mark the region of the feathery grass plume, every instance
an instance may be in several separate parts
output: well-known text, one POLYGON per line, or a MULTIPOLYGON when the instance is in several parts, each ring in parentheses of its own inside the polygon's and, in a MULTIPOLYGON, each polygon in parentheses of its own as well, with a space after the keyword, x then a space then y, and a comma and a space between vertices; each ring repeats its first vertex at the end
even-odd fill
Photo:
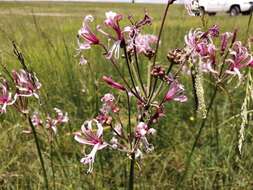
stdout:
POLYGON ((252 74, 250 70, 248 72, 247 78, 246 91, 245 96, 241 109, 241 123, 239 133, 238 149, 241 156, 242 154, 242 149, 243 143, 245 139, 245 135, 244 137, 245 131, 245 127, 247 126, 248 122, 248 107, 250 104, 250 103, 252 100, 251 92, 253 91, 253 83, 252 74))
POLYGON ((203 80, 203 75, 202 71, 201 60, 200 60, 196 62, 197 63, 193 66, 194 74, 193 72, 194 78, 194 89, 196 94, 197 102, 197 111, 198 115, 202 118, 206 118, 207 112, 205 101, 204 93, 203 80))

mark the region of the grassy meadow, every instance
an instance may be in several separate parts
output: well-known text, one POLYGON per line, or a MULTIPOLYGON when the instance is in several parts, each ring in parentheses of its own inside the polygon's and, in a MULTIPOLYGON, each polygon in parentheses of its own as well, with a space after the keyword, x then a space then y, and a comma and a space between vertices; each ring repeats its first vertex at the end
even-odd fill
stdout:
MULTIPOLYGON (((83 17, 88 14, 92 14, 95 18, 94 26, 99 23, 103 22, 105 12, 110 10, 127 15, 132 15, 137 19, 142 18, 145 8, 153 18, 153 25, 145 30, 150 33, 157 34, 159 29, 164 5, 126 4, 62 3, 8 3, 0 2, 0 62, 6 64, 9 70, 19 65, 12 51, 12 40, 16 42, 24 54, 27 63, 36 73, 42 84, 41 97, 41 110, 50 113, 55 106, 69 113, 70 123, 59 129, 59 133, 52 149, 46 139, 41 134, 40 141, 45 161, 51 189, 72 190, 123 190, 126 186, 129 164, 126 155, 110 150, 104 150, 98 153, 95 161, 94 172, 90 175, 86 175, 86 167, 79 162, 82 155, 82 147, 73 138, 73 132, 79 130, 82 123, 88 118, 92 118, 97 112, 100 97, 109 90, 100 80, 103 75, 110 73, 113 77, 114 71, 105 60, 100 50, 85 52, 90 61, 91 71, 88 67, 79 65, 79 60, 75 57, 77 45, 76 35, 81 26, 83 17)), ((245 91, 237 89, 227 96, 220 92, 212 112, 194 153, 188 174, 180 189, 208 190, 217 189, 249 190, 253 188, 253 143, 253 136, 252 123, 246 128, 245 141, 241 158, 236 150, 238 139, 238 132, 241 120, 238 116, 244 97, 245 91)), ((192 145, 199 126, 193 114, 193 99, 189 92, 189 101, 184 104, 172 103, 166 108, 167 114, 157 128, 158 132, 152 141, 156 151, 146 155, 138 167, 136 165, 135 190, 161 190, 174 189, 185 169, 185 161, 192 145)), ((7 190, 29 190, 43 189, 43 177, 35 146, 33 137, 22 132, 23 130, 29 128, 27 122, 9 108, 7 114, 0 115, 0 189, 7 190)), ((192 28, 201 27, 203 23, 199 17, 189 17, 183 6, 175 5, 170 8, 166 22, 158 58, 159 64, 167 64, 167 51, 172 48, 183 47, 185 34, 192 28)), ((249 17, 245 16, 231 17, 223 13, 213 17, 206 17, 208 27, 218 23, 222 32, 239 29, 239 39, 244 40, 249 17)), ((191 93, 191 84, 186 77, 182 76, 183 83, 191 93)), ((205 100, 209 101, 210 93, 207 88, 205 100)), ((253 35, 253 27, 250 27, 249 34, 253 35)), ((39 103, 34 101, 34 105, 39 103)))

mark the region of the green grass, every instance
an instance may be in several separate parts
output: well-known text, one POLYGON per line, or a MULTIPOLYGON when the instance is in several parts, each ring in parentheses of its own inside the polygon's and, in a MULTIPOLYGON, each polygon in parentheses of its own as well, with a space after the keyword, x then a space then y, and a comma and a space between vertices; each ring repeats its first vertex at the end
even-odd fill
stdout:
MULTIPOLYGON (((82 155, 81 146, 73 140, 73 132, 79 129, 83 121, 95 115, 97 107, 95 102, 107 91, 100 79, 104 74, 113 73, 114 71, 103 58, 100 51, 88 51, 87 54, 99 87, 98 92, 94 88, 94 82, 87 67, 79 66, 76 56, 76 34, 81 25, 83 17, 88 14, 94 15, 96 19, 94 25, 102 22, 106 11, 112 10, 126 15, 132 15, 137 19, 142 18, 145 8, 153 18, 153 24, 147 31, 157 35, 161 19, 163 5, 146 5, 74 3, 6 3, 0 2, 0 45, 1 61, 11 69, 18 65, 17 60, 13 55, 11 41, 15 41, 21 49, 29 66, 36 72, 43 86, 42 91, 42 102, 41 111, 50 112, 55 106, 69 113, 71 120, 70 124, 60 129, 57 144, 54 144, 53 159, 56 180, 53 180, 50 164, 50 148, 49 143, 44 136, 40 135, 51 188, 54 181, 56 189, 92 189, 96 190, 105 189, 125 189, 127 179, 128 161, 125 155, 111 151, 102 151, 98 153, 93 175, 85 175, 85 167, 78 163, 82 155), (63 176, 65 168, 67 176, 63 176)), ((219 125, 229 117, 230 111, 233 115, 240 113, 240 109, 244 96, 244 91, 232 93, 232 105, 227 97, 222 94, 216 100, 214 110, 195 151, 191 164, 190 170, 182 189, 252 189, 253 180, 252 131, 250 127, 246 129, 246 139, 241 160, 236 151, 238 127, 241 121, 237 119, 224 125, 219 125), (218 146, 217 145, 217 132, 219 133, 218 146)), ((141 169, 136 168, 136 189, 144 190, 149 189, 173 189, 184 171, 185 167, 185 160, 190 150, 198 129, 195 121, 190 120, 193 115, 192 104, 192 97, 184 106, 174 103, 167 108, 167 114, 158 127, 158 134, 152 141, 155 147, 155 151, 145 156, 140 164, 141 169)), ((0 189, 43 189, 43 177, 32 136, 21 133, 29 125, 20 116, 13 111, 9 110, 8 114, 0 116, 0 189)), ((187 16, 186 12, 183 7, 174 5, 170 8, 164 31, 158 60, 160 64, 167 64, 166 56, 169 49, 183 46, 183 39, 186 32, 195 27, 202 27, 200 18, 187 16)), ((239 39, 244 40, 247 27, 248 17, 244 16, 232 17, 223 14, 215 17, 207 17, 208 25, 219 24, 221 31, 231 31, 235 28, 239 28, 239 39)), ((184 76, 184 83, 190 91, 190 84, 184 76)), ((209 91, 205 98, 209 101, 209 91)), ((253 34, 252 26, 249 33, 253 34)), ((33 102, 34 106, 38 102, 33 102)))

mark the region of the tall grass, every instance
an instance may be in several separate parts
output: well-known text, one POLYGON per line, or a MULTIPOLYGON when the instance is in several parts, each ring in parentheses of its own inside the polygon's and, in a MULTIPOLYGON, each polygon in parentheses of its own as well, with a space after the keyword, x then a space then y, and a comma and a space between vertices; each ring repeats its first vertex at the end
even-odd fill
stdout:
MULTIPOLYGON (((48 172, 50 187, 57 189, 124 189, 127 180, 128 168, 126 160, 118 159, 120 153, 105 152, 98 156, 95 173, 86 176, 84 167, 79 163, 80 157, 80 147, 73 142, 73 132, 79 129, 85 118, 93 117, 97 108, 97 100, 106 92, 100 83, 100 79, 105 71, 113 74, 113 70, 103 59, 99 50, 88 53, 91 68, 79 66, 76 57, 76 34, 81 25, 82 19, 86 14, 94 14, 97 22, 101 24, 105 11, 112 10, 122 13, 126 15, 131 14, 141 18, 146 8, 154 20, 150 33, 158 33, 161 16, 162 5, 95 4, 81 3, 4 3, 0 3, 0 48, 2 57, 1 61, 11 69, 17 62, 12 53, 11 43, 12 39, 19 45, 29 66, 36 72, 43 86, 42 95, 42 109, 46 112, 57 106, 70 114, 71 123, 61 129, 51 152, 49 143, 44 141, 39 137, 48 172), (48 15, 38 16, 38 13, 48 13, 48 15), (50 166, 50 161, 53 165, 53 172, 50 166), (52 178, 54 172, 54 181, 52 178)), ((228 97, 225 92, 217 96, 214 106, 202 135, 196 144, 196 150, 192 157, 191 166, 182 189, 252 189, 253 177, 252 138, 251 121, 245 131, 245 141, 243 154, 240 159, 236 151, 240 110, 244 96, 243 90, 231 92, 228 97), (231 112, 234 117, 230 118, 231 112)), ((136 189, 173 189, 185 170, 185 161, 198 130, 197 123, 192 106, 193 102, 189 100, 187 104, 181 105, 171 104, 166 109, 171 110, 158 129, 155 144, 156 151, 146 156, 140 164, 140 169, 136 171, 136 189)), ((28 126, 26 122, 10 111, 10 115, 0 115, 0 188, 5 189, 43 189, 43 176, 33 143, 33 138, 21 132, 28 126)), ((185 33, 191 28, 201 26, 201 19, 193 17, 188 17, 182 7, 173 5, 168 14, 162 39, 161 48, 157 60, 161 64, 167 64, 166 57, 162 57, 169 49, 182 46, 185 33)), ((244 40, 244 35, 247 29, 248 18, 243 16, 230 18, 226 15, 219 15, 215 17, 207 17, 208 25, 219 24, 222 31, 230 31, 238 27, 240 31, 239 39, 244 40)), ((211 92, 207 91, 210 84, 205 84, 207 101, 210 101, 211 92)), ((186 77, 184 83, 187 89, 191 90, 191 86, 186 77)), ((248 34, 253 35, 253 28, 251 27, 248 34)))

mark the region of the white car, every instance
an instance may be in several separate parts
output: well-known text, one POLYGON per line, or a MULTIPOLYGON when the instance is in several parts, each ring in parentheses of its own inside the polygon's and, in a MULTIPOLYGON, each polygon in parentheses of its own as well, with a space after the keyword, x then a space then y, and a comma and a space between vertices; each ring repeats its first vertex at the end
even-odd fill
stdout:
POLYGON ((195 4, 197 2, 199 7, 200 13, 201 14, 202 14, 206 13, 210 15, 214 15, 218 12, 226 12, 230 14, 231 16, 235 16, 241 13, 245 15, 250 14, 253 8, 253 0, 195 0, 195 4))

